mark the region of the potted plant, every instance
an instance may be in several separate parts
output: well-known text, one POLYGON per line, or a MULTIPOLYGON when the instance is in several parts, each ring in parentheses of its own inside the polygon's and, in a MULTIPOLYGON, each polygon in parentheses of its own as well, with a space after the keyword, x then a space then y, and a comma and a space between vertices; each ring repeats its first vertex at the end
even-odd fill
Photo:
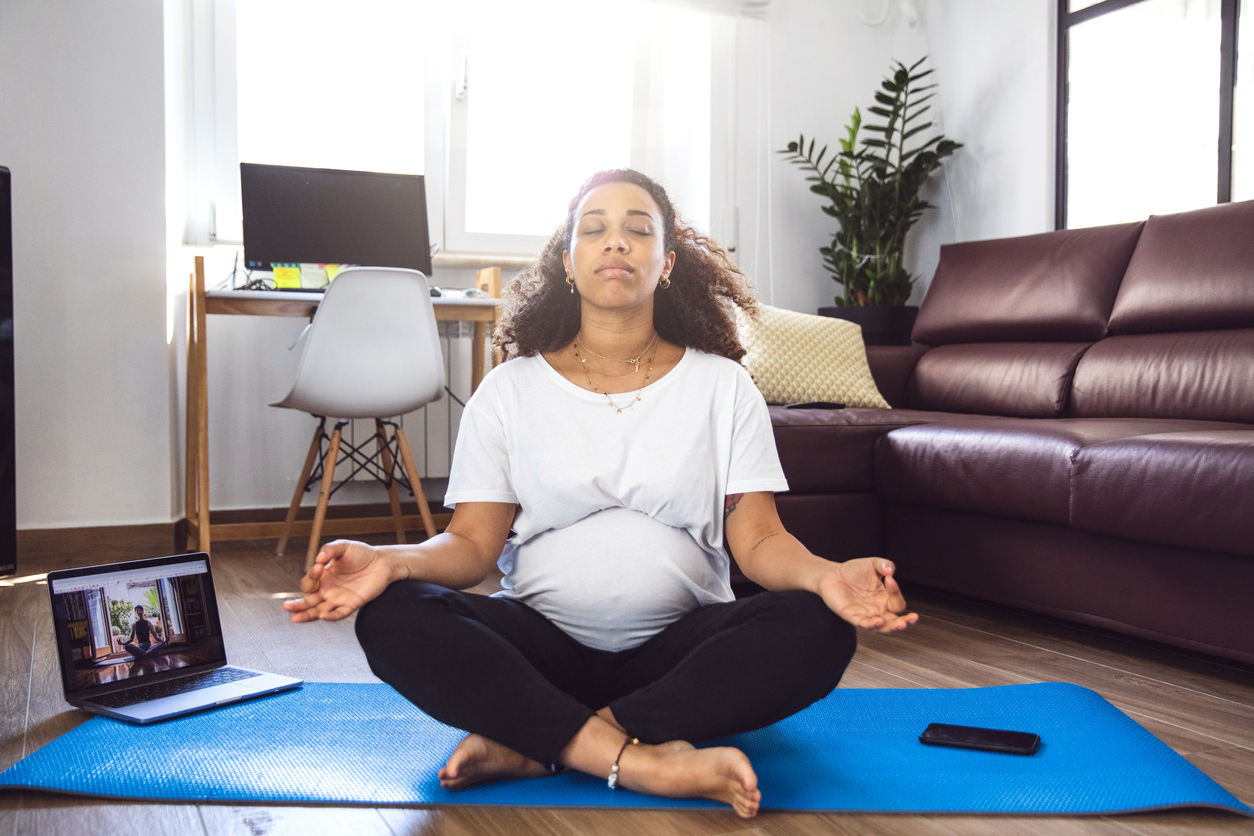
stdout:
POLYGON ((916 280, 904 267, 903 254, 907 233, 930 206, 919 194, 932 172, 961 145, 939 134, 907 149, 907 142, 932 126, 932 122, 920 121, 929 110, 935 84, 920 84, 933 70, 918 70, 927 56, 909 66, 894 60, 891 73, 875 94, 877 105, 867 108, 884 123, 863 125, 860 111, 856 107, 839 152, 828 157, 826 145, 815 155, 815 142, 802 135, 779 153, 808 172, 809 189, 829 201, 821 210, 840 222, 830 244, 820 248, 825 268, 843 288, 835 298, 836 307, 821 307, 818 313, 859 322, 867 345, 907 344, 918 306, 905 306, 916 280), (861 131, 872 134, 858 140, 861 131))

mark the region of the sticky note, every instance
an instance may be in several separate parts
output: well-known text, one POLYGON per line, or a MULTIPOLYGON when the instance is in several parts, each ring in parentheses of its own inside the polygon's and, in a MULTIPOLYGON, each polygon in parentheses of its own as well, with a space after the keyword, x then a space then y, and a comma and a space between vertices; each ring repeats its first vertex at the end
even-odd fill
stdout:
POLYGON ((287 263, 272 263, 275 288, 301 288, 301 268, 299 264, 287 263))
POLYGON ((325 287, 328 283, 328 278, 324 265, 312 263, 300 263, 300 287, 307 289, 315 289, 325 287))

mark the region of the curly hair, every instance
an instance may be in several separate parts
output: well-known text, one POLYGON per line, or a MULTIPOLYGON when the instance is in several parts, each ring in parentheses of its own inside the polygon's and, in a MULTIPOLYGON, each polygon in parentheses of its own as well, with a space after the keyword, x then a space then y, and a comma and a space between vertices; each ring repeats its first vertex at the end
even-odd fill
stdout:
POLYGON ((629 182, 647 191, 662 212, 663 247, 676 253, 669 288, 654 291, 654 328, 662 338, 682 347, 690 347, 738 361, 746 354, 738 338, 734 315, 735 307, 754 317, 758 311, 748 279, 735 265, 723 248, 680 218, 661 184, 630 168, 600 171, 588 179, 571 201, 565 223, 551 237, 536 260, 524 268, 503 291, 503 312, 493 332, 493 352, 504 360, 556 350, 573 341, 581 325, 581 297, 568 288, 562 255, 570 248, 579 204, 592 189, 608 183, 629 182))

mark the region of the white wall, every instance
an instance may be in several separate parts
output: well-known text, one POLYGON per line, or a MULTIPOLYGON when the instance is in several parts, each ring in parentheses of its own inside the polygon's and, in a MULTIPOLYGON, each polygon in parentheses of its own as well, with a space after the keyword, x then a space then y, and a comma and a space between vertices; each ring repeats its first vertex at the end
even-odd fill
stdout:
POLYGON ((907 268, 919 279, 910 303, 920 302, 932 277, 942 243, 1052 230, 1053 156, 1053 24, 1051 0, 914 0, 918 20, 913 27, 898 0, 773 0, 766 24, 740 23, 740 127, 737 140, 740 265, 755 279, 764 302, 806 313, 831 303, 839 288, 824 269, 817 248, 828 243, 837 223, 819 210, 823 200, 809 192, 801 171, 775 153, 801 132, 835 148, 856 105, 865 111, 894 58, 910 63, 928 53, 940 87, 930 117, 947 136, 965 144, 931 180, 923 195, 938 208, 929 211, 913 230, 906 251, 907 268))
POLYGON ((967 145, 946 163, 947 175, 942 182, 952 188, 954 241, 978 240, 1044 232, 1054 229, 1055 23, 1053 0, 933 0, 927 3, 926 17, 940 89, 940 103, 946 133, 967 145))
POLYGON ((16 358, 17 510, 19 528, 168 521, 171 517, 170 350, 166 345, 164 139, 162 7, 155 2, 67 2, 63 0, 4 0, 0 8, 0 163, 12 168, 13 191, 16 358))

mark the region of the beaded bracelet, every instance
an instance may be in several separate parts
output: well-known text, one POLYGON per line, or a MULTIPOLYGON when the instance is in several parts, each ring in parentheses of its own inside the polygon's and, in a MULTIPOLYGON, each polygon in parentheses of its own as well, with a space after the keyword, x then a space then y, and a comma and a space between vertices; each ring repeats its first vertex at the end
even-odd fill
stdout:
POLYGON ((607 781, 608 787, 612 790, 616 789, 619 776, 619 762, 623 753, 629 745, 635 745, 639 743, 638 738, 628 738, 624 743, 619 752, 612 767, 607 781))

